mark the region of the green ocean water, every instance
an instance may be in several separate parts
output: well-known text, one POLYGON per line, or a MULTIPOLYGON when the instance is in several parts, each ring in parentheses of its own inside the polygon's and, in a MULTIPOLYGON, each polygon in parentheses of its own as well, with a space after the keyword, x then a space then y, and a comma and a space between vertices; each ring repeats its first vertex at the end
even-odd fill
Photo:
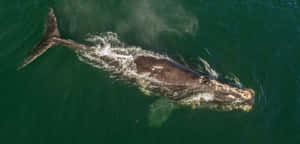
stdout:
POLYGON ((50 1, 34 0, 29 1, 13 0, 0 0, 0 7, 0 144, 77 144, 144 143, 154 144, 167 143, 175 144, 204 143, 243 143, 252 144, 256 143, 269 144, 279 143, 296 144, 300 143, 300 25, 300 3, 296 0, 228 0, 224 1, 210 0, 54 0, 50 1), (63 46, 57 46, 50 49, 36 61, 21 71, 15 70, 37 41, 42 38, 43 26, 49 6, 53 7, 57 16, 59 28, 63 37, 83 42, 89 33, 113 32, 117 33, 122 41, 129 45, 139 46, 145 49, 168 55, 178 60, 183 59, 194 68, 200 63, 199 58, 203 58, 223 77, 235 75, 245 87, 253 88, 256 93, 255 105, 252 111, 248 113, 239 111, 227 112, 219 112, 205 109, 195 110, 184 108, 175 110, 165 123, 159 127, 150 127, 148 123, 149 107, 158 98, 145 95, 136 88, 125 83, 109 78, 109 74, 79 61, 77 55, 63 46))

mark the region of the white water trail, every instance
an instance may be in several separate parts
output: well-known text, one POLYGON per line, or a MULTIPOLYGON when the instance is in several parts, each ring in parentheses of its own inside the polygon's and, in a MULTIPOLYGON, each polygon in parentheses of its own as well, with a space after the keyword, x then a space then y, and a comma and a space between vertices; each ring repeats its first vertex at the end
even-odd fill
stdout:
POLYGON ((87 41, 92 43, 96 45, 77 52, 78 54, 79 60, 101 70, 106 71, 110 73, 110 77, 116 77, 117 79, 132 80, 136 81, 137 80, 149 81, 158 83, 162 83, 155 79, 149 77, 142 74, 138 74, 134 60, 137 57, 142 56, 146 56, 153 57, 159 59, 166 59, 170 61, 174 61, 172 59, 165 55, 158 54, 151 51, 141 49, 140 47, 132 46, 127 46, 122 42, 119 39, 117 34, 112 32, 103 33, 92 35, 94 34, 89 34, 86 40, 87 41))

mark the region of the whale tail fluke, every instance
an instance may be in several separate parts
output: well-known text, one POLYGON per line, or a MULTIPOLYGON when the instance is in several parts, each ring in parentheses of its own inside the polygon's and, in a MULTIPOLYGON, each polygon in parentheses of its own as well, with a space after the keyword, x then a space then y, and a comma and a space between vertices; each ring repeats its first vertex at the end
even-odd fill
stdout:
POLYGON ((58 29, 56 17, 52 8, 49 8, 49 10, 46 22, 44 28, 44 32, 43 37, 33 48, 30 52, 29 54, 19 66, 17 69, 18 70, 22 69, 23 68, 32 62, 38 57, 48 50, 51 47, 58 44, 55 40, 54 42, 54 38, 59 38, 60 36, 59 30, 58 29))

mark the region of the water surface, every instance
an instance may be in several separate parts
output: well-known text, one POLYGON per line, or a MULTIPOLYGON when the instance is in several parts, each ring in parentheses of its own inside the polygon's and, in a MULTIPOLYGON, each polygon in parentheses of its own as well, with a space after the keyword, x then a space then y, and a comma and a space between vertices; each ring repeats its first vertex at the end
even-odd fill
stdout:
POLYGON ((33 0, 26 2, 19 0, 0 0, 0 41, 1 45, 0 52, 0 142, 4 144, 14 143, 19 144, 47 143, 51 144, 96 143, 207 143, 284 143, 295 144, 300 142, 300 58, 300 4, 295 0, 265 0, 229 0, 222 2, 215 0, 126 0, 73 0, 47 1, 33 0), (149 127, 147 120, 149 107, 157 98, 146 96, 136 88, 119 81, 110 79, 108 74, 79 61, 77 56, 69 50, 60 46, 54 47, 25 69, 21 71, 14 70, 37 41, 42 37, 43 26, 48 7, 53 7, 58 18, 59 27, 63 37, 83 42, 89 33, 113 32, 117 33, 122 41, 129 45, 139 46, 146 49, 168 55, 178 60, 182 59, 192 67, 197 67, 200 62, 199 57, 204 59, 223 77, 235 75, 245 87, 253 88, 256 92, 256 97, 253 111, 247 113, 239 111, 227 112, 218 112, 211 110, 194 110, 183 108, 175 111, 161 127, 149 127))

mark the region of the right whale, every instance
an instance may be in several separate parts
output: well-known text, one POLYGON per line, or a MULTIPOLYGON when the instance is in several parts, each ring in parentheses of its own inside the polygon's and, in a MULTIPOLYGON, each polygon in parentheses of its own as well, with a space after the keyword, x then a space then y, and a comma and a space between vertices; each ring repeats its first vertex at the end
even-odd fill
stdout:
POLYGON ((251 110, 254 103, 254 98, 255 92, 251 89, 247 89, 235 86, 211 76, 189 68, 180 64, 168 56, 156 53, 136 47, 126 47, 114 46, 109 44, 99 45, 91 45, 81 44, 74 41, 61 38, 54 13, 53 9, 50 7, 45 26, 44 35, 41 41, 40 40, 18 68, 19 70, 25 67, 48 49, 55 45, 62 45, 69 48, 79 55, 80 59, 81 60, 95 67, 108 72, 119 79, 127 81, 138 87, 147 94, 163 97, 171 101, 177 105, 191 106, 193 108, 198 108, 205 107, 225 111, 229 111, 239 109, 247 112, 251 110))

